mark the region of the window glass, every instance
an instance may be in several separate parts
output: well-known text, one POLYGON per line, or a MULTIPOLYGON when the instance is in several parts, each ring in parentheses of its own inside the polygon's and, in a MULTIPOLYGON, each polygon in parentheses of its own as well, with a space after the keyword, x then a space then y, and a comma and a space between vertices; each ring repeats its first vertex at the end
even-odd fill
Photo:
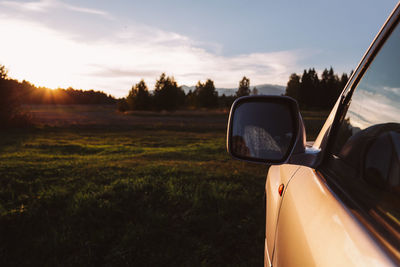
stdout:
POLYGON ((376 56, 354 91, 348 111, 340 126, 339 132, 334 145, 333 152, 334 156, 330 163, 330 167, 339 183, 379 225, 388 232, 388 236, 399 243, 400 223, 400 29, 397 25, 392 33, 376 56))
POLYGON ((371 64, 369 68, 358 85, 353 95, 351 104, 347 113, 345 122, 350 136, 358 132, 374 125, 390 122, 400 122, 400 28, 396 27, 391 36, 386 42, 381 50, 371 64))

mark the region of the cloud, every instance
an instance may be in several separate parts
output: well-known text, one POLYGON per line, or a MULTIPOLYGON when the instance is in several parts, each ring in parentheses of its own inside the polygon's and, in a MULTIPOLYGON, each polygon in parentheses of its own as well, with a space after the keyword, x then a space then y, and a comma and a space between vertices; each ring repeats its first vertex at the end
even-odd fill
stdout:
MULTIPOLYGON (((0 20, 2 41, 0 45, 0 63, 7 66, 11 77, 28 80, 36 84, 53 88, 72 86, 76 88, 102 90, 117 96, 125 96, 133 84, 144 79, 151 89, 156 80, 162 72, 173 75, 179 84, 194 85, 198 80, 213 79, 217 87, 236 87, 240 79, 245 75, 250 78, 252 84, 285 84, 290 74, 298 70, 297 62, 305 56, 302 50, 244 54, 233 56, 224 56, 216 51, 209 51, 198 42, 178 33, 165 31, 132 21, 121 19, 110 21, 107 16, 111 17, 107 12, 68 5, 60 1, 42 0, 38 2, 19 3, 7 1, 0 2, 0 20), (102 19, 93 20, 83 14, 74 18, 78 27, 65 30, 61 26, 71 21, 69 12, 98 14, 102 19), (51 12, 59 12, 54 20, 39 21, 36 16, 29 14, 37 12, 51 12), (15 16, 16 12, 25 16, 15 16)), ((221 46, 213 44, 221 50, 221 46)))
POLYGON ((106 17, 111 17, 108 13, 104 11, 95 9, 87 8, 72 5, 56 0, 42 0, 34 2, 27 2, 5 1, 1 1, 0 4, 2 6, 12 8, 20 11, 43 12, 47 12, 52 9, 62 8, 67 9, 78 12, 89 14, 100 15, 106 17))
POLYGON ((71 10, 73 11, 90 14, 99 15, 106 17, 111 18, 109 14, 106 12, 100 10, 88 8, 85 8, 71 5, 59 2, 58 2, 60 6, 71 10))
POLYGON ((155 77, 160 74, 159 70, 149 70, 145 71, 137 70, 122 69, 112 68, 101 66, 93 66, 98 68, 99 70, 98 71, 94 71, 90 73, 91 76, 95 76, 105 78, 109 77, 107 78, 132 77, 155 77))
POLYGON ((379 124, 383 122, 394 122, 398 121, 398 114, 400 113, 400 109, 398 106, 398 101, 400 97, 400 94, 395 94, 385 95, 381 93, 385 93, 384 88, 379 87, 374 89, 374 92, 368 91, 363 88, 359 88, 355 93, 353 97, 349 112, 351 120, 350 121, 353 127, 359 127, 360 129, 364 129, 372 125, 379 124))
POLYGON ((46 11, 46 10, 54 5, 54 1, 50 0, 40 0, 42 1, 34 2, 26 2, 6 1, 1 1, 0 4, 2 6, 12 8, 23 11, 27 11, 42 12, 46 11))

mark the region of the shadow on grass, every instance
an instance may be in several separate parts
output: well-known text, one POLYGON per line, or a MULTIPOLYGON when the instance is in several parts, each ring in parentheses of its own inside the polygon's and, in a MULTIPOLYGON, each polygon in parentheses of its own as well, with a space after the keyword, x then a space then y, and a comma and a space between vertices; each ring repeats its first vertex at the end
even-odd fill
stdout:
POLYGON ((46 265, 108 265, 151 266, 155 265, 170 266, 205 265, 210 266, 243 265, 252 266, 262 264, 264 215, 262 198, 264 180, 252 178, 244 173, 240 173, 215 176, 197 168, 184 170, 179 167, 172 169, 155 165, 151 168, 143 168, 132 176, 116 179, 106 185, 87 183, 75 192, 64 186, 51 186, 24 207, 20 207, 2 216, 0 220, 2 241, 0 245, 0 254, 3 264, 12 262, 21 265, 26 265, 38 263, 46 265))
POLYGON ((6 152, 10 150, 15 150, 15 149, 20 147, 25 141, 31 138, 32 138, 32 134, 36 131, 33 129, 26 128, 22 129, 6 129, 0 130, 0 153, 2 153, 6 152))

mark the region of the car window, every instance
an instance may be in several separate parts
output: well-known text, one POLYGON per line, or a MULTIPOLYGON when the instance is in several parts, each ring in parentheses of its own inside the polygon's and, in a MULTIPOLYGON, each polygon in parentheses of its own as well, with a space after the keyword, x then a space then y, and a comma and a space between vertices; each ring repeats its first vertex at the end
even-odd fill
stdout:
POLYGON ((329 161, 328 166, 339 185, 375 224, 379 225, 378 229, 399 249, 400 227, 400 27, 396 26, 370 65, 357 86, 352 96, 351 102, 346 114, 340 124, 339 130, 334 143, 332 157, 329 161))

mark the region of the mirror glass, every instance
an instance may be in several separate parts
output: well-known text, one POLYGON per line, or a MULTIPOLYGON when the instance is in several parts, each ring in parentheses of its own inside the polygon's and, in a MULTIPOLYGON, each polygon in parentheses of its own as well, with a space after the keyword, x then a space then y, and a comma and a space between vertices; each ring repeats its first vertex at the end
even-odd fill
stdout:
POLYGON ((234 156, 251 160, 277 161, 284 161, 291 148, 291 144, 294 143, 295 129, 295 125, 293 116, 290 105, 284 102, 251 101, 238 104, 236 108, 233 112, 231 123, 232 130, 231 135, 231 152, 234 156))

